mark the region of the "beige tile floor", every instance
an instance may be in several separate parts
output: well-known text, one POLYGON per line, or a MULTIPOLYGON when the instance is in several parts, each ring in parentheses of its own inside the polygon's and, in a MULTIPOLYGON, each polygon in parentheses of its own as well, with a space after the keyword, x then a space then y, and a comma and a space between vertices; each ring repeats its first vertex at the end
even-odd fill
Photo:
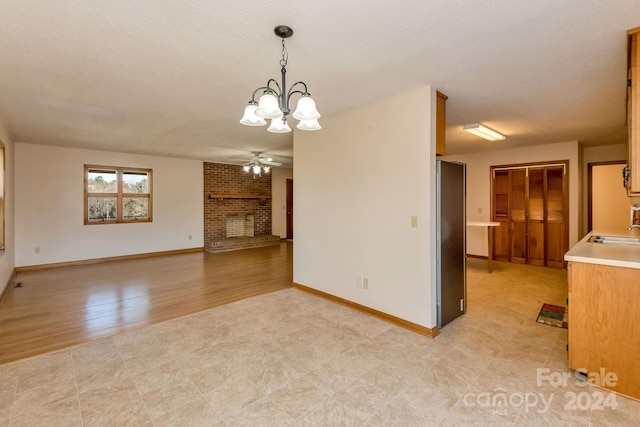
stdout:
POLYGON ((426 426, 595 425, 640 426, 640 403, 617 396, 617 409, 596 406, 598 390, 569 383, 555 388, 546 381, 537 385, 537 368, 548 368, 551 373, 566 372, 566 330, 534 323, 543 302, 562 304, 566 296, 566 271, 498 263, 493 274, 486 274, 484 261, 470 259, 468 268, 469 312, 444 328, 436 340, 426 338, 350 309, 292 288, 234 303, 109 338, 0 367, 0 426, 376 426, 426 426), (583 410, 569 410, 571 393, 579 397, 583 410), (490 403, 502 395, 508 403, 499 407, 490 403))

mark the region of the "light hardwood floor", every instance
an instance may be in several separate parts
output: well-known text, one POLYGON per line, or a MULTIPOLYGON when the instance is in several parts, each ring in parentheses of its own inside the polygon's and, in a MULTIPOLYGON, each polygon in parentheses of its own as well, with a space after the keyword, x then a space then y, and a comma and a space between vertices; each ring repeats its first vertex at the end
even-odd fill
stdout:
POLYGON ((206 252, 113 262, 20 273, 17 279, 24 287, 12 289, 0 307, 0 364, 87 342, 246 298, 290 287, 292 283, 292 242, 274 246, 213 254, 206 252))

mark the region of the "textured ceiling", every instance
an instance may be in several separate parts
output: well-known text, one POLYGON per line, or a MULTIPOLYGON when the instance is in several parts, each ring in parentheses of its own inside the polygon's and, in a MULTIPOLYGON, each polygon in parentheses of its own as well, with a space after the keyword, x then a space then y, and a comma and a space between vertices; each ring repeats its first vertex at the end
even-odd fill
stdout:
POLYGON ((289 166, 292 161, 292 134, 276 135, 237 123, 253 90, 279 75, 280 41, 271 31, 278 23, 292 26, 296 34, 288 40, 290 81, 305 80, 323 116, 429 84, 448 94, 447 117, 448 154, 576 140, 588 145, 625 142, 626 30, 640 25, 640 0, 511 0, 295 1, 286 3, 263 0, 232 2, 205 0, 107 0, 0 0, 0 113, 14 141, 242 163, 255 151, 263 151, 289 166), (481 122, 508 135, 506 141, 490 143, 461 131, 463 124, 481 122))

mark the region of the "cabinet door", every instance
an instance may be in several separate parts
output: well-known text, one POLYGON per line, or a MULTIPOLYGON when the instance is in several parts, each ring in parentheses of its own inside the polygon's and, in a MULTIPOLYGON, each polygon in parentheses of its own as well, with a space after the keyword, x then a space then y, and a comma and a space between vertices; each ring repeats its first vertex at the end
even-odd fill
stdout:
POLYGON ((570 271, 569 306, 568 315, 569 369, 584 369, 590 373, 609 372, 615 372, 618 379, 615 386, 604 387, 640 400, 640 371, 638 367, 638 348, 640 348, 640 312, 637 308, 637 301, 640 301, 640 288, 638 284, 638 269, 572 262, 570 271))
POLYGON ((640 195, 640 103, 640 92, 638 89, 640 75, 638 65, 640 54, 637 41, 638 37, 638 32, 634 32, 628 35, 629 51, 628 76, 632 86, 628 90, 627 117, 629 164, 631 172, 630 181, 628 185, 629 194, 636 196, 640 195))

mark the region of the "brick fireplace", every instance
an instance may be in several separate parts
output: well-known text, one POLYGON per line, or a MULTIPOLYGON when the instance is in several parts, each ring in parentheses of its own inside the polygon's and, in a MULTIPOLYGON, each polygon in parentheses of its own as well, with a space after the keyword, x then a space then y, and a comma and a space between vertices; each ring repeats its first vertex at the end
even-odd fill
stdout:
POLYGON ((253 173, 245 173, 241 166, 204 162, 204 240, 205 250, 213 252, 247 248, 280 243, 280 237, 271 235, 271 205, 271 173, 253 177, 253 173))

